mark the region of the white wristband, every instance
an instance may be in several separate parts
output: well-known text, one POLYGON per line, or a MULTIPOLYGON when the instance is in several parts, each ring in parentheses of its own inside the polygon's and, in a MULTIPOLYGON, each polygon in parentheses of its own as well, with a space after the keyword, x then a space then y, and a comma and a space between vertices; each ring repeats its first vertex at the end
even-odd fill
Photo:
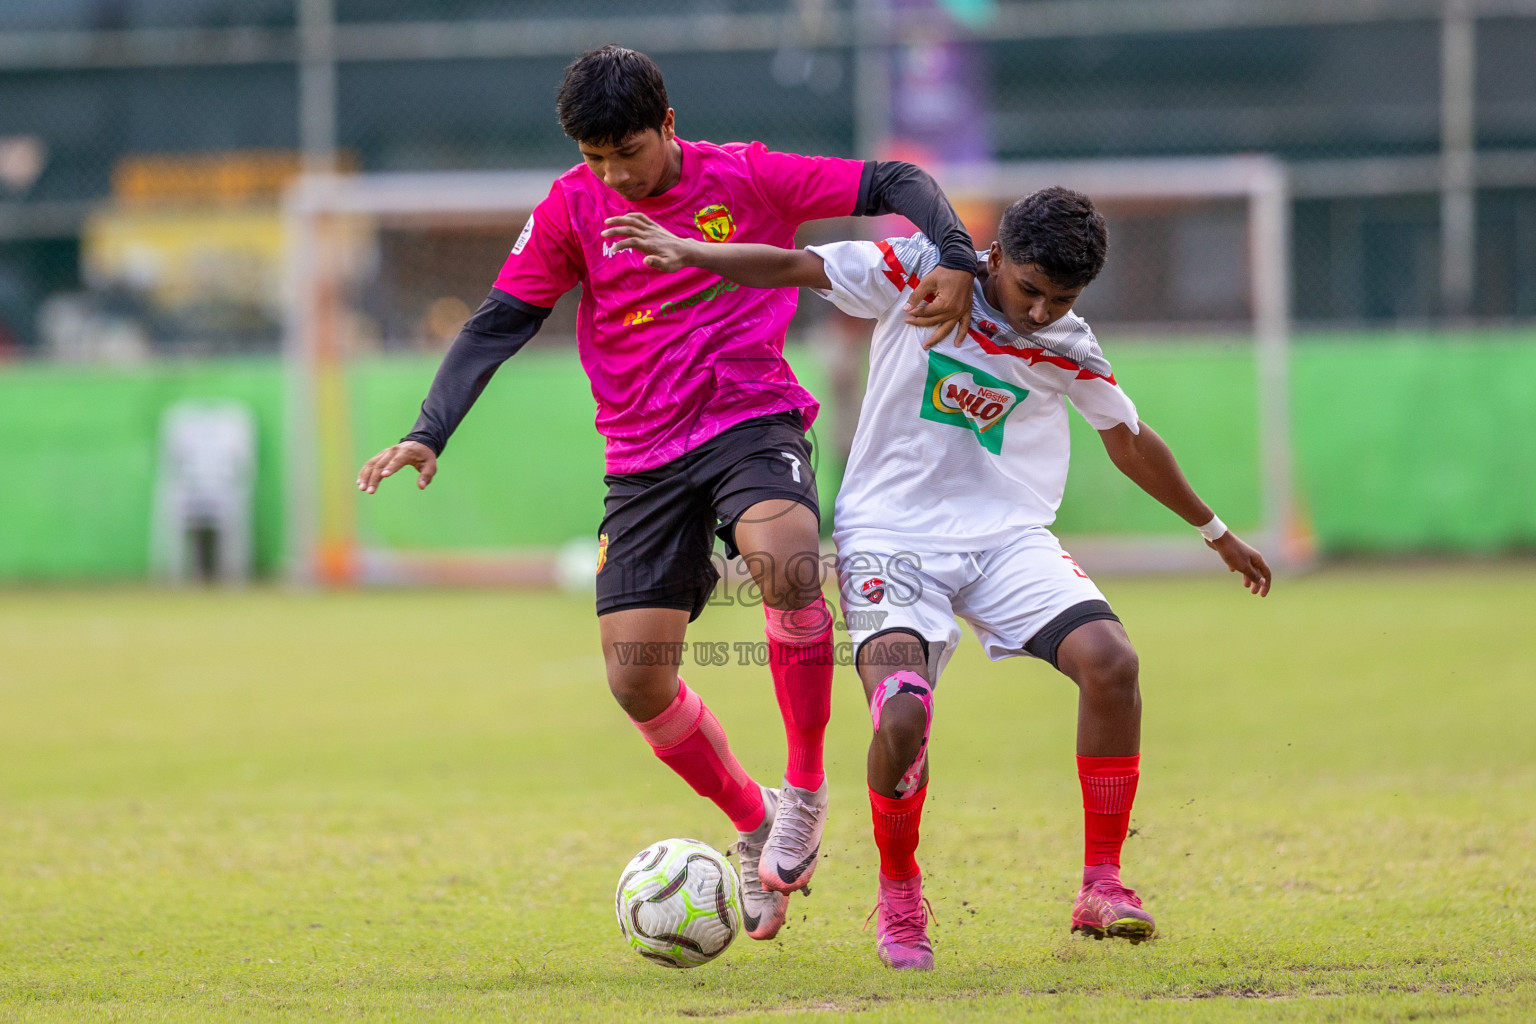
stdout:
POLYGON ((1214 513, 1211 520, 1204 525, 1196 528, 1207 542, 1214 542, 1222 536, 1227 533, 1227 527, 1214 513))

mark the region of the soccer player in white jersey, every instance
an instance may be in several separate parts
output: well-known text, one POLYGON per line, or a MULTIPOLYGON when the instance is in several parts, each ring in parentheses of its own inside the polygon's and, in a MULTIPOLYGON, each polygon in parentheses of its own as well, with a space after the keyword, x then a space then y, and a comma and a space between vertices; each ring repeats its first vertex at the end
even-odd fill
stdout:
POLYGON ((613 219, 605 233, 647 253, 646 264, 665 271, 695 265, 750 287, 813 287, 849 314, 875 320, 868 387, 836 512, 834 533, 844 611, 875 728, 866 765, 879 860, 877 951, 891 968, 932 968, 933 958, 915 850, 928 777, 927 751, 934 687, 960 636, 955 615, 969 622, 992 660, 1028 655, 1047 661, 1078 684, 1077 761, 1085 812, 1085 862, 1071 930, 1141 941, 1155 934, 1154 920, 1120 876, 1120 857, 1139 776, 1141 705, 1136 651, 1103 595, 1048 530, 1062 497, 1068 466, 1067 401, 1097 429, 1116 468, 1195 528, 1252 593, 1267 595, 1272 574, 1261 555, 1230 532, 1189 485, 1167 445, 1145 424, 1116 380, 1089 326, 1070 307, 1103 267, 1108 246, 1104 222, 1086 195, 1051 187, 1019 200, 1005 212, 991 250, 980 257, 971 328, 954 347, 931 348, 922 332, 903 324, 903 304, 939 254, 926 238, 841 242, 797 251, 757 245, 711 245, 676 238, 638 214, 613 219))

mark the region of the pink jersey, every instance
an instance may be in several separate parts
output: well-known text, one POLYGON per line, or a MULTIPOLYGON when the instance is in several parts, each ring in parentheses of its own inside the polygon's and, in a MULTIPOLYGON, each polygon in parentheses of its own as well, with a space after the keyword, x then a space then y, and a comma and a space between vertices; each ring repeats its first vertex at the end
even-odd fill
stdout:
POLYGON ((679 140, 682 152, 681 180, 664 194, 632 203, 600 182, 583 163, 560 177, 532 215, 497 278, 496 288, 532 306, 548 307, 578 283, 584 287, 576 321, 579 353, 597 404, 596 427, 605 438, 608 472, 631 473, 662 466, 743 420, 800 408, 808 426, 820 408, 815 398, 799 384, 782 354, 785 331, 797 305, 797 289, 756 289, 740 286, 695 267, 668 274, 648 268, 634 250, 615 251, 615 240, 601 237, 607 218, 638 210, 679 236, 793 247, 796 227, 808 220, 852 215, 864 166, 863 161, 772 152, 760 143, 720 145, 679 140))

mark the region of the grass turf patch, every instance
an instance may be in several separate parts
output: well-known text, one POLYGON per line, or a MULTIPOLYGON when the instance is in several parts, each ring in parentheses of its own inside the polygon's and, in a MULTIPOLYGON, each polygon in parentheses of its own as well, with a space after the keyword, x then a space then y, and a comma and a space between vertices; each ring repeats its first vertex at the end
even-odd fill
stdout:
MULTIPOLYGON (((834 810, 811 898, 794 897, 779 941, 739 941, 718 963, 690 972, 663 972, 625 950, 610 912, 616 873, 640 846, 667 835, 696 835, 722 848, 733 838, 725 819, 656 762, 606 693, 589 601, 546 594, 450 593, 332 594, 15 591, 0 598, 0 1018, 26 1020, 763 1018, 937 1019, 1282 1020, 1527 1019, 1536 1008, 1536 767, 1529 754, 1536 577, 1520 567, 1336 572, 1284 580, 1264 602, 1244 595, 1231 579, 1111 580, 1104 585, 1142 654, 1145 769, 1125 869, 1159 920, 1160 938, 1136 947, 1067 935, 1081 845, 1070 684, 1039 662, 988 662, 967 638, 939 688, 921 859, 935 911, 936 972, 916 978, 883 970, 861 925, 873 903, 875 860, 861 778, 868 718, 852 671, 839 668, 828 754, 834 810)), ((723 721, 744 764, 763 780, 776 777, 784 749, 766 668, 694 666, 683 670, 723 721)), ((761 636, 756 608, 711 608, 689 639, 732 643, 761 636)))

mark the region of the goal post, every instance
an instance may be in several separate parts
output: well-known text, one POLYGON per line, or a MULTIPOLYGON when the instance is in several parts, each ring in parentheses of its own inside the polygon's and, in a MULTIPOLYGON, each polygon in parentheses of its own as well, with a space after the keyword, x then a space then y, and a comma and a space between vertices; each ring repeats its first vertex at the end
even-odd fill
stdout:
MULTIPOLYGON (((519 355, 517 381, 536 375, 569 407, 559 429, 590 440, 592 466, 545 465, 543 478, 480 493, 455 476, 458 511, 434 504, 444 487, 406 500, 407 480, 362 503, 353 481, 362 459, 404 432, 447 335, 438 327, 429 344, 417 307, 404 316, 374 306, 422 276, 457 277, 459 288, 483 286, 559 170, 508 173, 305 175, 286 196, 288 318, 285 345, 288 382, 286 527, 290 579, 328 585, 372 584, 549 583, 557 579, 559 536, 509 544, 475 528, 475 502, 501 511, 510 502, 524 503, 530 523, 562 518, 568 539, 581 534, 601 509, 599 442, 591 426, 591 397, 570 353, 519 355), (412 375, 390 400, 389 427, 373 422, 359 395, 404 363, 412 375), (548 497, 560 473, 592 478, 563 507, 548 497), (462 525, 465 542, 444 545, 432 514, 462 525), (378 509, 434 509, 381 518, 378 509), (466 269, 451 275, 455 259, 466 269)), ((1241 248, 1220 262, 1246 271, 1241 314, 1229 330, 1252 345, 1252 394, 1232 397, 1227 421, 1212 421, 1209 430, 1255 433, 1254 451, 1240 455, 1258 490, 1253 516, 1222 517, 1278 565, 1297 566, 1311 558, 1309 536, 1295 500, 1289 428, 1289 194, 1283 164, 1268 156, 1006 163, 939 170, 937 176, 959 208, 995 219, 1011 200, 1050 184, 1071 187, 1092 197, 1111 222, 1111 268, 1124 274, 1128 262, 1121 227, 1148 210, 1175 218, 1219 204, 1241 212, 1241 248)), ((1085 567, 1099 571, 1208 569, 1211 557, 1196 534, 1159 509, 1177 529, 1121 529, 1111 520, 1078 534, 1063 520, 1063 539, 1085 567)), ((522 448, 506 457, 523 465, 541 456, 539 435, 550 423, 531 414, 515 422, 522 448)), ((1120 377, 1120 331, 1089 312, 1120 377)), ((830 331, 825 303, 801 302, 814 331, 830 331)), ((479 296, 442 303, 450 314, 465 314, 479 296)), ((491 405, 511 386, 498 379, 480 404, 491 405)), ((850 221, 838 226, 867 236, 880 225, 850 221)), ((1087 298, 1113 293, 1105 274, 1087 298)), ((1090 453, 1078 453, 1072 473, 1077 477, 1090 453)), ((460 456, 476 442, 455 437, 460 456)))
POLYGON ((485 222, 520 223, 544 197, 558 172, 474 173, 454 172, 415 174, 307 174, 298 178, 286 197, 288 315, 284 349, 287 372, 287 493, 288 577, 295 582, 340 585, 376 583, 540 583, 554 579, 547 559, 536 551, 468 550, 404 550, 374 543, 359 533, 355 472, 359 465, 348 366, 363 353, 381 347, 353 331, 347 294, 356 293, 367 274, 376 234, 386 224, 461 225, 485 222))

